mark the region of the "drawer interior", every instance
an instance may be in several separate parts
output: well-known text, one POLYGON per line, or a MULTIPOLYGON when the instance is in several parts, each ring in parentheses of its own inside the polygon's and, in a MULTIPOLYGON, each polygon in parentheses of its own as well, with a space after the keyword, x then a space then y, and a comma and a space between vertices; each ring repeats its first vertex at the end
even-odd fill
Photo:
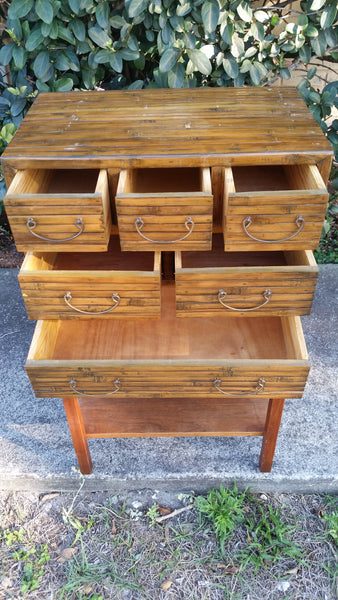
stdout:
POLYGON ((18 172, 11 185, 8 194, 66 194, 95 193, 99 175, 99 169, 88 169, 40 170, 29 169, 24 171, 18 172))
POLYGON ((226 179, 229 186, 228 191, 238 193, 260 191, 305 190, 312 190, 323 189, 325 192, 325 185, 318 171, 317 166, 301 165, 275 165, 232 167, 232 173, 233 181, 226 179))
POLYGON ((53 253, 42 255, 38 254, 34 255, 30 254, 24 264, 22 270, 26 272, 34 270, 71 271, 144 271, 153 272, 155 268, 154 263, 154 252, 122 252, 120 248, 119 237, 115 235, 110 237, 110 240, 107 252, 65 252, 53 253))
POLYGON ((175 317, 175 291, 173 282, 165 282, 162 287, 162 316, 160 321, 136 320, 100 322, 92 320, 78 322, 48 321, 40 322, 33 340, 29 360, 118 360, 181 359, 201 359, 205 360, 220 359, 279 359, 306 359, 306 349, 297 317, 284 318, 276 317, 236 318, 228 320, 216 318, 203 318, 180 319, 175 317))
POLYGON ((192 192, 197 192, 202 190, 202 170, 199 168, 153 168, 145 169, 139 168, 126 171, 127 175, 124 186, 123 193, 140 193, 144 194, 151 193, 162 193, 169 192, 173 193, 192 192))
MULTIPOLYGON (((223 238, 222 234, 213 234, 212 250, 201 252, 181 252, 181 267, 187 269, 220 268, 237 267, 272 267, 296 265, 310 267, 308 266, 317 267, 311 251, 279 251, 225 252, 223 238)), ((178 267, 179 259, 175 261, 178 267)))

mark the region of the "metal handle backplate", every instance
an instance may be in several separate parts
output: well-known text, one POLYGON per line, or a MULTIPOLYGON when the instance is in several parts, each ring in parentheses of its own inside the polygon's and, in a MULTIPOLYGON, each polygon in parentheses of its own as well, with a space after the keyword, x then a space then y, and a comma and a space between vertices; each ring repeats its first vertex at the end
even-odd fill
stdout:
POLYGON ((101 311, 86 311, 82 309, 80 309, 76 307, 71 304, 72 298, 71 292, 67 292, 64 296, 64 300, 69 307, 73 310, 82 314, 88 315, 92 316, 105 314, 110 312, 114 310, 119 306, 121 298, 120 297, 117 293, 114 293, 111 297, 114 303, 115 304, 111 307, 105 310, 101 311))
POLYGON ((272 240, 261 239, 254 236, 247 230, 252 224, 252 219, 250 215, 242 221, 242 225, 243 229, 247 236, 256 241, 263 243, 267 243, 269 244, 274 243, 278 243, 287 241, 293 238, 301 232, 305 225, 305 221, 302 216, 298 216, 295 222, 297 229, 293 234, 285 238, 280 239, 272 240))
POLYGON ((71 390, 80 396, 95 397, 101 397, 108 396, 112 395, 116 393, 121 390, 121 385, 120 381, 117 377, 114 382, 115 388, 114 390, 104 393, 98 391, 95 393, 86 393, 78 389, 77 388, 77 384, 76 379, 72 378, 69 382, 69 386, 71 390))
POLYGON ((222 381, 218 378, 216 378, 213 382, 214 387, 220 392, 225 395, 237 397, 238 396, 244 396, 248 395, 257 394, 263 391, 266 383, 265 379, 261 376, 257 383, 256 387, 254 391, 248 391, 250 390, 234 393, 230 393, 223 390, 219 387, 222 385, 222 381))
POLYGON ((262 294, 265 301, 259 305, 249 308, 239 308, 233 307, 225 303, 224 301, 227 295, 227 293, 222 289, 220 289, 218 293, 218 301, 226 308, 234 311, 243 312, 247 312, 257 310, 263 307, 270 302, 270 301, 272 297, 272 293, 270 289, 266 289, 262 294))
POLYGON ((193 231, 194 227, 194 223, 190 216, 185 221, 184 225, 189 232, 182 237, 174 240, 155 240, 148 237, 144 235, 141 231, 144 225, 144 221, 141 217, 137 217, 134 224, 137 232, 143 239, 152 243, 159 244, 170 244, 180 242, 184 240, 190 236, 193 231))
POLYGON ((55 239, 55 238, 44 237, 36 232, 34 230, 37 225, 37 223, 34 218, 30 217, 27 220, 26 225, 29 232, 36 237, 44 241, 55 243, 60 243, 73 240, 83 233, 84 229, 84 223, 81 218, 77 218, 74 224, 79 231, 71 237, 55 239))

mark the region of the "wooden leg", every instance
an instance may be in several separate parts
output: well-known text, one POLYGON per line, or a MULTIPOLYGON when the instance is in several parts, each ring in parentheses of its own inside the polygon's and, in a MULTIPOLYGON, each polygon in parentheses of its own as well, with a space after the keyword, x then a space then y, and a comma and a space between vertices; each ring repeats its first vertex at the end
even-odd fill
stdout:
POLYGON ((262 445, 259 463, 260 471, 263 472, 270 472, 272 465, 279 429, 281 419, 284 405, 284 399, 270 399, 267 412, 265 427, 262 445))
POLYGON ((63 398, 63 402, 70 430, 81 473, 84 474, 90 474, 92 470, 92 463, 84 426, 79 400, 78 398, 63 398))

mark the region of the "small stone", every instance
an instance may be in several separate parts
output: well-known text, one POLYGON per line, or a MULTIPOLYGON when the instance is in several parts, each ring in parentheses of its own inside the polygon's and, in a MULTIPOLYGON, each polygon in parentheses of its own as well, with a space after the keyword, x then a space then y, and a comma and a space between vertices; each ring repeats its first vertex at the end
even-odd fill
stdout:
POLYGON ((291 584, 287 581, 281 581, 276 585, 276 589, 279 591, 285 592, 289 589, 291 584))

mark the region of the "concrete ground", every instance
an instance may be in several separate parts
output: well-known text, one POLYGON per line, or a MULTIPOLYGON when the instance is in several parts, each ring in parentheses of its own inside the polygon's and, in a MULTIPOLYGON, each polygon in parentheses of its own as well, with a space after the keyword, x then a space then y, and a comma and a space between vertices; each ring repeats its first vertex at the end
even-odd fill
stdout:
MULTIPOLYGON (((220 484, 232 484, 235 478, 239 487, 249 486, 253 489, 263 491, 338 492, 337 464, 338 414, 337 394, 338 358, 337 309, 338 265, 322 265, 311 315, 301 318, 311 363, 311 369, 303 400, 288 399, 285 406, 271 474, 261 474, 257 466, 262 438, 162 438, 90 440, 89 445, 93 461, 93 473, 86 477, 85 488, 89 491, 110 490, 115 493, 146 489, 181 492, 193 490, 202 492, 220 484)), ((35 324, 27 319, 17 279, 17 269, 0 269, 0 286, 1 308, 0 339, 1 374, 0 387, 0 490, 28 490, 32 491, 77 490, 83 478, 77 470, 77 463, 61 399, 36 399, 24 370, 24 366, 35 324)))

